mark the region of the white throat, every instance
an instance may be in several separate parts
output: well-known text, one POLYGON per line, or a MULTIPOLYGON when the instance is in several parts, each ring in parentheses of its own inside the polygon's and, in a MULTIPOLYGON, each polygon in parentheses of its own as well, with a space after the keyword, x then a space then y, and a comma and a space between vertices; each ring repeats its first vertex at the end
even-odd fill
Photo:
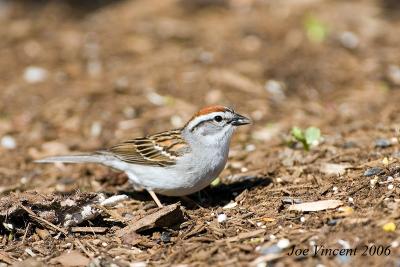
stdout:
POLYGON ((229 147, 232 136, 234 131, 234 127, 227 127, 222 129, 222 130, 212 134, 206 134, 200 129, 192 132, 186 129, 183 129, 182 134, 185 139, 190 145, 192 147, 196 147, 198 146, 203 147, 214 148, 218 149, 225 146, 229 147))

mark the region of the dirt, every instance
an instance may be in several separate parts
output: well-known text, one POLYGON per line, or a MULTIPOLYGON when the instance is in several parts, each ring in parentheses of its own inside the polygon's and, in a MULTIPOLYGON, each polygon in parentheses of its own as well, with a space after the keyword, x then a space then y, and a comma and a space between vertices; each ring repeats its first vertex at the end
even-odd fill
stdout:
POLYGON ((2 1, 0 5, 0 139, 0 264, 20 266, 74 265, 109 266, 292 266, 397 266, 399 252, 400 194, 400 101, 400 17, 398 1, 308 1, 208 0, 64 1, 2 1), (133 191, 125 175, 98 165, 38 165, 32 161, 45 156, 98 150, 126 139, 182 126, 198 108, 215 104, 227 105, 252 118, 253 124, 238 130, 232 142, 229 161, 218 182, 187 199, 160 197, 166 208, 159 210, 147 194, 133 191), (313 125, 321 130, 322 136, 307 152, 289 133, 294 125, 304 129, 313 125), (294 211, 291 205, 320 200, 340 200, 340 207, 311 211, 294 211), (315 245, 329 249, 358 249, 354 255, 312 254, 315 245), (84 206, 90 207, 93 217, 72 226, 64 223, 81 212, 84 206), (129 196, 113 206, 102 206, 100 200, 117 195, 129 196), (302 249, 300 255, 286 255, 295 249, 302 249))

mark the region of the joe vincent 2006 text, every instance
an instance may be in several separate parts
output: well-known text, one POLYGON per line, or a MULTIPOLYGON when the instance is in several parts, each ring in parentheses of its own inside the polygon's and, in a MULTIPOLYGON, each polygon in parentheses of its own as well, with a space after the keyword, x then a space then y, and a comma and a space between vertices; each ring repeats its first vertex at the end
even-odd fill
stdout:
POLYGON ((328 248, 321 245, 313 245, 310 249, 306 248, 299 248, 294 245, 287 254, 289 256, 329 256, 327 257, 336 256, 355 256, 360 254, 362 256, 375 256, 373 255, 382 256, 389 256, 391 251, 390 250, 390 246, 380 246, 382 245, 376 246, 375 245, 367 246, 366 245, 356 248, 328 248))

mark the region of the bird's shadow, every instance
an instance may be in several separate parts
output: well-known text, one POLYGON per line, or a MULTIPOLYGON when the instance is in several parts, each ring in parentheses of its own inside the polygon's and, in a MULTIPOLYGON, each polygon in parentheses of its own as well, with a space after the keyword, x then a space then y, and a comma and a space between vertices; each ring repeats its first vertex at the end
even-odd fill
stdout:
MULTIPOLYGON (((175 203, 179 201, 182 202, 185 207, 189 209, 196 209, 201 207, 206 208, 218 207, 223 206, 232 201, 245 190, 251 190, 258 187, 264 187, 270 184, 273 181, 268 177, 254 176, 252 177, 246 177, 240 181, 228 184, 220 184, 216 186, 209 186, 199 192, 195 193, 184 198, 176 197, 170 197, 158 195, 161 202, 166 205, 175 203)), ((150 196, 147 192, 127 191, 122 191, 118 193, 129 195, 130 198, 142 201, 150 201, 152 200, 150 196)))

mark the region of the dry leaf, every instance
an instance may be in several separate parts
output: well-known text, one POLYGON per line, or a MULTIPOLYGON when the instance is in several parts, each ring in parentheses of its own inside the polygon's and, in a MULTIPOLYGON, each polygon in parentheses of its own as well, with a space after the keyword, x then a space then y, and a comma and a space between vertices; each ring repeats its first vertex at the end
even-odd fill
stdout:
POLYGON ((137 232, 149 229, 156 227, 164 227, 171 226, 180 222, 184 220, 183 214, 179 204, 171 204, 173 205, 166 206, 155 212, 146 216, 139 220, 134 222, 126 227, 117 232, 117 236, 121 237, 128 234, 133 232, 137 232))
POLYGON ((328 175, 341 175, 345 174, 346 170, 346 169, 351 167, 351 165, 347 164, 340 164, 326 163, 322 163, 320 167, 320 171, 328 175))
POLYGON ((304 203, 291 205, 288 209, 291 210, 306 212, 319 211, 330 209, 333 209, 343 205, 343 202, 339 200, 323 200, 319 201, 311 202, 306 202, 304 203))

